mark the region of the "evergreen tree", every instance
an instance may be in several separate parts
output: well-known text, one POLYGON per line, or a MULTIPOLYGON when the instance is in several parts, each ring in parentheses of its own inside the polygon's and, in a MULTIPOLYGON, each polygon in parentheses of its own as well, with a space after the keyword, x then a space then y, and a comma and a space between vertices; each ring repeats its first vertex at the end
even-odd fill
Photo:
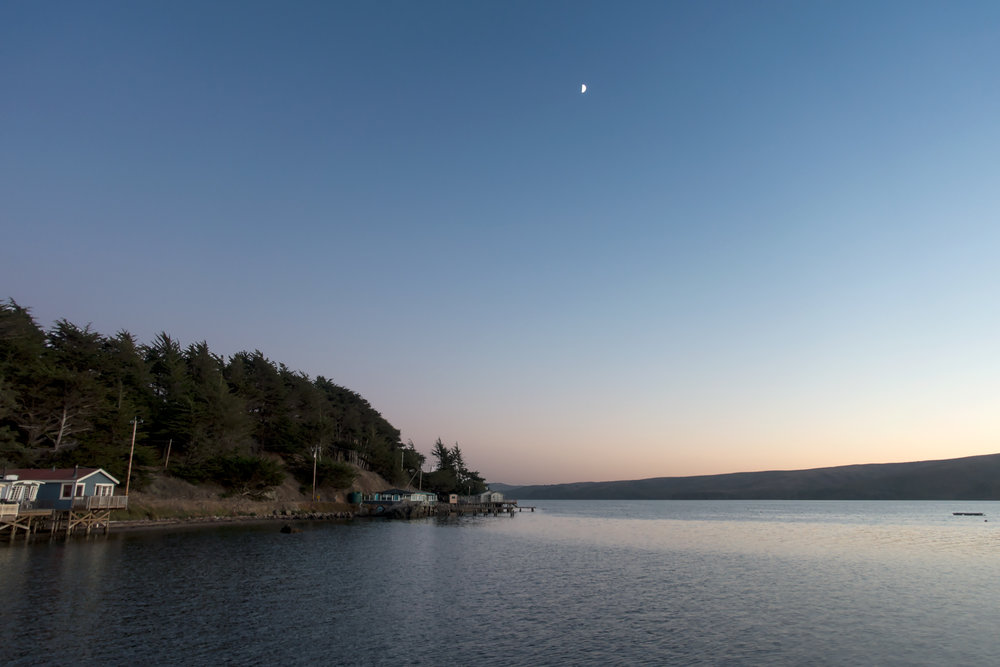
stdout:
POLYGON ((171 442, 173 451, 185 453, 190 443, 192 427, 192 407, 190 385, 186 364, 180 344, 164 332, 160 332, 151 345, 142 348, 151 378, 150 388, 152 393, 150 409, 151 423, 146 427, 152 439, 165 450, 171 442))
POLYGON ((45 364, 46 346, 45 333, 35 322, 28 309, 9 299, 6 303, 0 304, 0 390, 3 394, 0 410, 0 424, 9 439, 12 435, 17 441, 17 447, 9 446, 5 449, 19 460, 32 457, 33 451, 45 446, 46 433, 51 432, 52 418, 52 405, 55 400, 51 393, 51 369, 45 364))
POLYGON ((439 437, 434 444, 432 450, 432 454, 437 460, 437 466, 436 470, 440 471, 453 469, 454 465, 451 452, 443 443, 439 437))
POLYGON ((438 461, 437 468, 429 477, 429 488, 439 493, 455 493, 464 495, 480 493, 486 490, 485 481, 477 471, 469 471, 465 463, 463 455, 457 442, 450 450, 439 437, 432 448, 432 454, 438 461))
POLYGON ((249 436, 251 424, 244 400, 231 392, 223 373, 224 363, 220 357, 211 353, 205 341, 188 346, 184 354, 188 380, 190 403, 190 438, 187 448, 188 461, 202 461, 225 454, 250 450, 249 436))
MULTIPOLYGON (((104 382, 108 396, 109 408, 95 417, 95 430, 107 433, 109 443, 118 453, 123 462, 131 442, 132 420, 138 417, 147 425, 151 422, 150 410, 154 402, 151 373, 143 357, 143 351, 132 334, 122 330, 113 337, 105 340, 103 350, 104 382)), ((136 435, 140 443, 145 437, 146 427, 136 435)))
POLYGON ((93 430, 93 418, 106 408, 101 374, 103 338, 88 326, 81 328, 61 318, 57 322, 48 337, 49 344, 47 356, 49 360, 51 390, 49 394, 52 399, 49 430, 46 434, 55 452, 78 445, 82 435, 93 430))
MULTIPOLYGON (((94 381, 97 407, 90 416, 91 428, 79 436, 76 449, 62 451, 55 462, 64 465, 78 464, 98 466, 118 477, 124 477, 127 471, 134 420, 148 421, 151 400, 150 377, 140 349, 132 335, 121 330, 114 338, 99 337, 99 347, 93 355, 93 363, 89 371, 94 381)), ((146 429, 138 429, 136 434, 135 462, 141 465, 155 461, 155 453, 143 444, 146 429)))
POLYGON ((227 366, 226 376, 235 395, 243 400, 251 420, 251 430, 256 450, 286 453, 295 450, 295 440, 288 413, 286 400, 287 390, 280 370, 257 349, 253 353, 241 352, 233 356, 227 366))

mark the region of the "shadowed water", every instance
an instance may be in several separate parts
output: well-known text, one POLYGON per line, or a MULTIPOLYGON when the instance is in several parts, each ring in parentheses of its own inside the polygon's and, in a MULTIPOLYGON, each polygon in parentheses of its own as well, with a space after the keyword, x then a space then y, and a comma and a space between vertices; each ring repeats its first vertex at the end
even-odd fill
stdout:
POLYGON ((720 501, 537 501, 541 511, 511 517, 315 525, 298 535, 279 534, 277 525, 123 534, 97 539, 0 547, 0 620, 7 629, 0 644, 0 663, 21 665, 82 663, 231 664, 455 665, 670 664, 990 665, 1000 663, 1000 532, 982 517, 954 517, 952 511, 982 511, 996 517, 1000 503, 720 501))

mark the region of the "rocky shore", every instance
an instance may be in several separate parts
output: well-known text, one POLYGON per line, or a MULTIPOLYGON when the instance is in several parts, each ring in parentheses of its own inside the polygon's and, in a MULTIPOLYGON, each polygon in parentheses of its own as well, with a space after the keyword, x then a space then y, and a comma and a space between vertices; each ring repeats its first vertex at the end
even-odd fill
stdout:
POLYGON ((356 517, 353 511, 318 511, 276 510, 269 514, 218 515, 115 520, 111 522, 111 531, 154 529, 186 526, 210 526, 224 524, 263 524, 279 522, 345 521, 356 517))

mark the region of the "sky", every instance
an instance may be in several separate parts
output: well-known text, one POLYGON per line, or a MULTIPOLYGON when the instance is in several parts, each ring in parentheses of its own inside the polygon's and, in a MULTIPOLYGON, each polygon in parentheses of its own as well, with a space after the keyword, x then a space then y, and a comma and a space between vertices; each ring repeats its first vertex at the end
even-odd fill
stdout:
POLYGON ((43 328, 61 317, 109 335, 125 329, 146 343, 165 331, 185 345, 204 340, 217 355, 258 349, 275 362, 356 390, 425 455, 436 439, 461 446, 466 462, 492 482, 523 484, 628 479, 948 458, 1000 452, 1000 3, 907 1, 723 2, 438 1, 414 2, 0 2, 0 295, 28 307, 43 328))

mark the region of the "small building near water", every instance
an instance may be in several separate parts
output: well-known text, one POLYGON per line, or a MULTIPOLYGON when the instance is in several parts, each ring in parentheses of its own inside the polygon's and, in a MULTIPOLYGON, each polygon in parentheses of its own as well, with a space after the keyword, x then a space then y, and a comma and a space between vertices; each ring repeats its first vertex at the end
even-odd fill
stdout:
POLYGON ((9 499, 19 502, 24 508, 65 510, 76 509, 115 509, 125 507, 125 496, 114 496, 114 489, 119 485, 119 481, 101 468, 84 468, 76 467, 65 469, 10 469, 6 471, 0 492, 6 494, 9 499))
POLYGON ((437 502, 437 498, 436 494, 430 492, 406 490, 402 489, 388 489, 388 490, 377 492, 363 496, 363 502, 387 503, 404 502, 415 502, 420 503, 433 504, 437 502))
POLYGON ((485 492, 461 497, 459 502, 463 504, 478 504, 499 503, 504 501, 504 497, 502 493, 498 492, 486 491, 485 492))

